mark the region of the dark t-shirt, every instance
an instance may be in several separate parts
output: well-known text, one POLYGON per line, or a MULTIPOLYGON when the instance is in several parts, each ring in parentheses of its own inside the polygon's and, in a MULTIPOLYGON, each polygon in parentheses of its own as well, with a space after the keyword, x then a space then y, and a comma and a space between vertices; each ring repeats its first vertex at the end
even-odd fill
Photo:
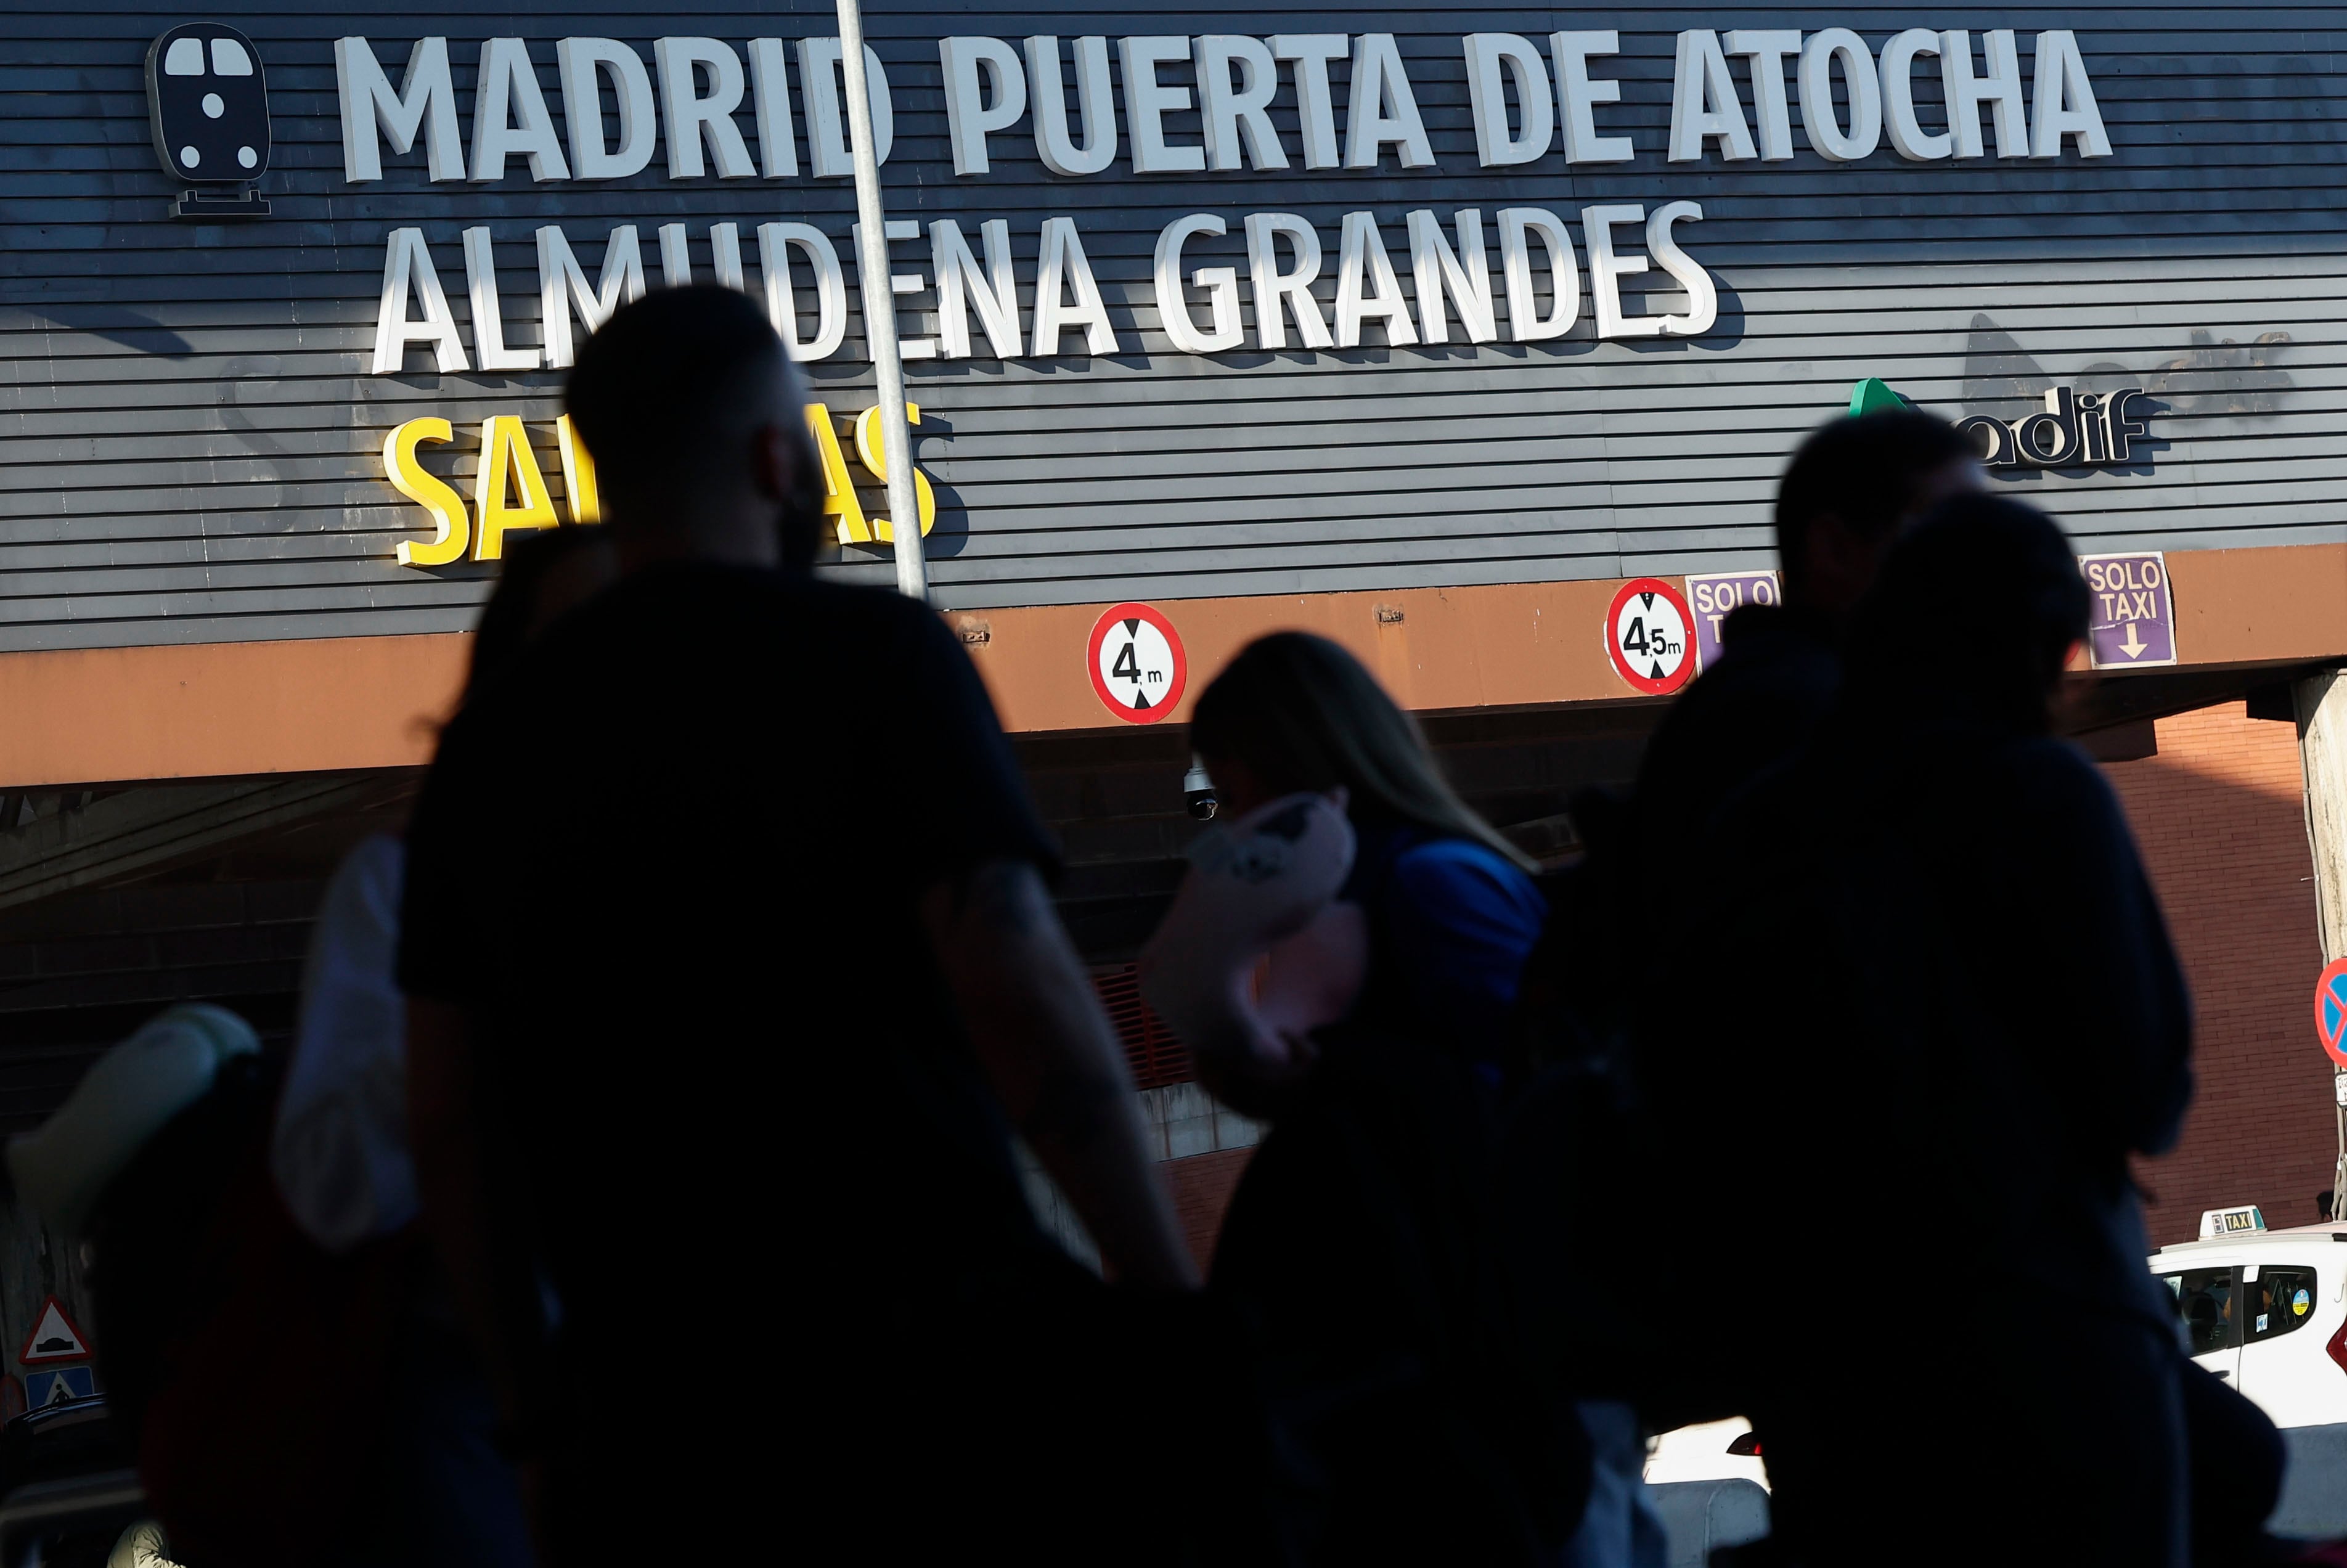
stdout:
POLYGON ((1211 1289, 1251 1325, 1258 1382, 1316 1514, 1313 1562, 1455 1561, 1491 1565, 1553 1562, 1579 1505, 1588 1463, 1577 1421, 1560 1421, 1492 1283, 1499 1263, 1487 1217, 1501 1031, 1543 912, 1539 892, 1511 861, 1476 841, 1357 813, 1358 854, 1341 897, 1360 904, 1369 921, 1368 978, 1347 1019, 1318 1033, 1324 1059, 1281 1112, 1237 1186, 1217 1243, 1211 1289))
POLYGON ((1632 809, 1642 854, 1659 857, 1655 875, 1675 878, 1721 803, 1809 742, 1833 706, 1841 686, 1841 666, 1829 622, 1813 612, 1757 604, 1737 610, 1724 624, 1724 655, 1674 702, 1647 746, 1632 809))
POLYGON ((1723 898, 1721 942, 1686 967, 1686 995, 1702 996, 1715 1026, 1705 1071, 1686 1081, 1710 1097, 1724 1164, 1737 1170, 1742 1201, 1792 1224, 1829 1225, 1860 1279, 1893 1295, 1945 1272, 1953 1243, 1965 1287, 2018 1288, 2065 1324, 2126 1312, 2163 1326, 2171 1310, 2150 1291, 2127 1158, 2170 1146, 2190 1092, 2191 1009, 2175 955, 2118 802, 2090 760, 2066 743, 1894 714, 1887 722, 1831 726, 1810 753, 1724 810, 1713 850, 1744 857, 1723 898))
POLYGON ((528 1196, 577 1365, 617 1366, 710 1348, 729 1332, 662 1298, 845 1320, 1037 1245, 999 1106, 980 1078, 916 914, 920 890, 986 860, 1054 860, 976 671, 933 613, 897 596, 744 569, 673 565, 633 577, 565 620, 449 725, 411 827, 399 978, 409 994, 465 1005, 481 1024, 497 1132, 528 1196))
MULTIPOLYGON (((1588 850, 1583 861, 1544 879, 1551 917, 1526 966, 1525 1039, 1535 1060, 1620 1069, 1635 1053, 1643 1075, 1670 1074, 1698 1057, 1685 1043, 1694 1014, 1648 1005, 1672 981, 1671 968, 1683 942, 1655 939, 1652 933, 1686 931, 1708 940, 1717 928, 1712 900, 1689 901, 1697 878, 1697 853, 1724 803, 1806 745, 1835 704, 1843 679, 1833 624, 1817 612, 1752 604, 1735 610, 1724 625, 1724 655, 1673 702, 1646 746, 1635 792, 1620 815, 1587 813, 1581 824, 1588 850)), ((1661 1181, 1697 1181, 1697 1161, 1666 1162, 1661 1181)), ((1716 883, 1719 870, 1706 866, 1700 886, 1716 883)), ((1690 1193, 1663 1206, 1697 1203, 1690 1193)))

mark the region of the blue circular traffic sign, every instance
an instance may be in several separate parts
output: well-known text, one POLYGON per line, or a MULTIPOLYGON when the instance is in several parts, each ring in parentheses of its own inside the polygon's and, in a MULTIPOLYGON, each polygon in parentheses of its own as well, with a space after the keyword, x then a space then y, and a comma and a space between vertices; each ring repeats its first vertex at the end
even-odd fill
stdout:
POLYGON ((2347 1036, 2347 957, 2326 965, 2318 980, 2313 1002, 2319 1039, 2326 1053, 2342 1068, 2347 1068, 2347 1045, 2342 1045, 2342 1036, 2347 1036))

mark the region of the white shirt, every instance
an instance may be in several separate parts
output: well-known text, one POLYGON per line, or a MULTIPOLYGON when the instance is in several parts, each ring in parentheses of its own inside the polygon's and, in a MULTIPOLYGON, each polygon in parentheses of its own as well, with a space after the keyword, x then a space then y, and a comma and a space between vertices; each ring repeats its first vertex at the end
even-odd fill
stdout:
POLYGON ((159 1524, 151 1520, 143 1520, 127 1528, 113 1547, 107 1561, 107 1568, 179 1568, 166 1555, 169 1546, 159 1524))
POLYGON ((397 838, 377 835, 354 847, 330 883, 317 919, 306 964, 296 1039, 274 1130, 271 1168, 281 1194, 302 1230, 330 1251, 343 1252, 409 1224, 419 1210, 405 1102, 405 999, 394 980, 405 849, 397 838))

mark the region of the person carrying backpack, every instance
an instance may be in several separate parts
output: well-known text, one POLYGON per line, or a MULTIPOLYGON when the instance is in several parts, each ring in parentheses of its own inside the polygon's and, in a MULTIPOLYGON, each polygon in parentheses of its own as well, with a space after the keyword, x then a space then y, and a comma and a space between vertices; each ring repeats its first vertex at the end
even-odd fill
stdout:
POLYGON ((1560 1331, 1555 1346, 1576 1384, 1635 1404, 1651 1431, 1744 1412, 1749 1391, 1739 1365, 1713 1337, 1676 1334, 1647 1317, 1616 1321, 1585 1286, 1581 1261, 1600 1253, 1670 1296, 1694 1300, 1705 1290, 1705 1264, 1622 1219, 1627 1214, 1709 1213, 1736 1178, 1705 1130, 1682 1112, 1686 1088, 1700 1092, 1708 1061, 1706 1016, 1684 1003, 1667 978, 1683 940, 1656 944, 1635 933, 1711 927, 1706 912, 1685 907, 1704 834, 1723 803, 1808 743, 1841 691, 1846 623, 1894 542, 1937 499, 1978 489, 1986 480, 1976 449, 1948 422, 1914 409, 1831 418, 1805 437, 1780 479, 1774 512, 1782 598, 1737 609, 1723 626, 1724 653, 1670 704, 1646 746, 1634 790, 1624 798, 1591 787, 1571 802, 1583 858, 1544 880, 1553 914, 1527 965, 1517 1027, 1524 1089, 1511 1126, 1509 1191, 1520 1266, 1560 1331))
POLYGON ((2007 498, 1973 496, 1949 500, 1904 536, 1852 622, 1868 659, 1851 665, 1840 702, 1807 749, 1724 808, 1707 847, 1734 850, 1753 874, 1723 891, 1718 947, 1682 982, 1732 1005, 1733 1034, 1688 1078, 1683 1102, 1737 1173, 1739 1203, 1714 1227, 1717 1334, 1739 1347, 1773 1488, 1776 1536, 1793 1560, 1819 1568, 1881 1563, 1970 1564, 2020 1550, 2032 1560, 2143 1568, 2194 1561, 2188 1419, 2173 1301, 2152 1277, 2129 1160, 2170 1147, 2190 1093, 2191 1006, 2158 907, 2113 790, 2086 755, 2050 733, 2063 671, 2086 633, 2090 600, 2065 537, 2043 513, 2007 498), (1870 1284, 1865 1309, 1840 1317, 1820 1347, 1812 1293, 1784 1288, 1784 1225, 1806 1215, 1829 1220, 1834 1276, 1870 1284), (1986 1291, 2032 1305, 2027 1335, 1981 1335, 1963 1308, 1986 1291), (1927 1471, 1875 1430, 1894 1401, 1932 1435, 1927 1471), (1926 1472, 1932 1495, 1964 1500, 1919 1528, 1912 1488, 1926 1472), (1907 624, 1963 630, 1960 636, 1901 637, 1907 624))
POLYGON ((1587 1492, 1587 1440, 1559 1391, 1538 1388, 1508 1292, 1491 1213, 1506 1027, 1522 965, 1544 913, 1523 859, 1445 784, 1414 724, 1348 652, 1323 638, 1285 631, 1249 644, 1200 697, 1192 738, 1231 823, 1201 844, 1191 877, 1143 958, 1143 990, 1198 1050, 1202 1080, 1225 1102, 1272 1123, 1232 1199, 1213 1262, 1208 1288, 1255 1326, 1273 1416, 1297 1460, 1287 1522, 1291 1544, 1305 1563, 1418 1560, 1471 1563, 1562 1563, 1587 1492), (1245 978, 1267 947, 1259 988, 1245 978))
POLYGON ((1058 861, 977 671, 956 636, 926 604, 816 577, 825 482, 797 371, 762 307, 736 289, 663 288, 620 307, 581 348, 563 396, 594 462, 620 580, 551 630, 446 729, 410 828, 398 954, 422 1216, 497 1397, 503 1445, 537 1478, 543 1563, 708 1556, 738 1549, 738 1520, 705 1498, 772 1500, 797 1528, 887 1561, 1015 1551, 1028 1563, 1178 1560, 1188 1531, 1219 1528, 1203 1507, 1161 1518, 1155 1494, 1228 1451, 1182 1424, 1233 1400, 1171 1415, 1135 1393, 1186 1311, 1194 1277, 1113 1029, 1049 897, 1058 861), (1073 1264, 1034 1223, 1012 1137, 1021 1136, 1082 1217, 1116 1287, 1073 1264), (612 1400, 646 1353, 660 1354, 657 1419, 641 1434, 613 1432, 612 1400))

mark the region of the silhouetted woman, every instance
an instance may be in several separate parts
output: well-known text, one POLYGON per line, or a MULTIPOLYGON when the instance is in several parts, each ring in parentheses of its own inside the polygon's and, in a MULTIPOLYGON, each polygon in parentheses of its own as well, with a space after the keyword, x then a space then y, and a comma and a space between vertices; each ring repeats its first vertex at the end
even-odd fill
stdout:
POLYGON ((1268 1393, 1296 1461, 1293 1536, 1305 1562, 1553 1563, 1578 1514, 1586 1473, 1581 1437, 1568 1411, 1531 1386, 1496 1279, 1486 1210, 1503 1025, 1545 909, 1520 856, 1445 784, 1414 724, 1349 654, 1326 639, 1288 631, 1255 641, 1208 687, 1196 706, 1193 737, 1221 801, 1224 823, 1194 855, 1194 870, 1144 962, 1144 979, 1199 1051, 1202 1077, 1229 1104, 1273 1122, 1230 1204, 1209 1286, 1259 1332, 1268 1393), (1231 979, 1203 1008, 1167 994, 1203 951, 1231 979), (1250 1002, 1245 968, 1267 938, 1278 940, 1250 1002))
POLYGON ((1684 1002, 1713 1020, 1714 1052, 1674 1066, 1676 1092, 1707 1101, 1726 1204, 1715 1219, 1721 1293, 1701 1314, 1737 1336, 1758 1373, 1754 1416, 1774 1485, 1777 1531, 1803 1565, 2032 1561, 2154 1567, 2185 1561, 2185 1471, 2173 1307, 2151 1283, 2128 1157, 2168 1147, 2189 1094, 2190 1009, 2160 913, 2116 799, 2091 760, 2051 733, 2062 671, 2087 630, 2089 597, 2061 529, 2029 506, 1972 496, 1942 505, 1897 546, 1850 630, 1846 695, 1809 753, 1732 807, 1706 863, 1736 866, 1717 926, 1688 970, 1684 1002))

